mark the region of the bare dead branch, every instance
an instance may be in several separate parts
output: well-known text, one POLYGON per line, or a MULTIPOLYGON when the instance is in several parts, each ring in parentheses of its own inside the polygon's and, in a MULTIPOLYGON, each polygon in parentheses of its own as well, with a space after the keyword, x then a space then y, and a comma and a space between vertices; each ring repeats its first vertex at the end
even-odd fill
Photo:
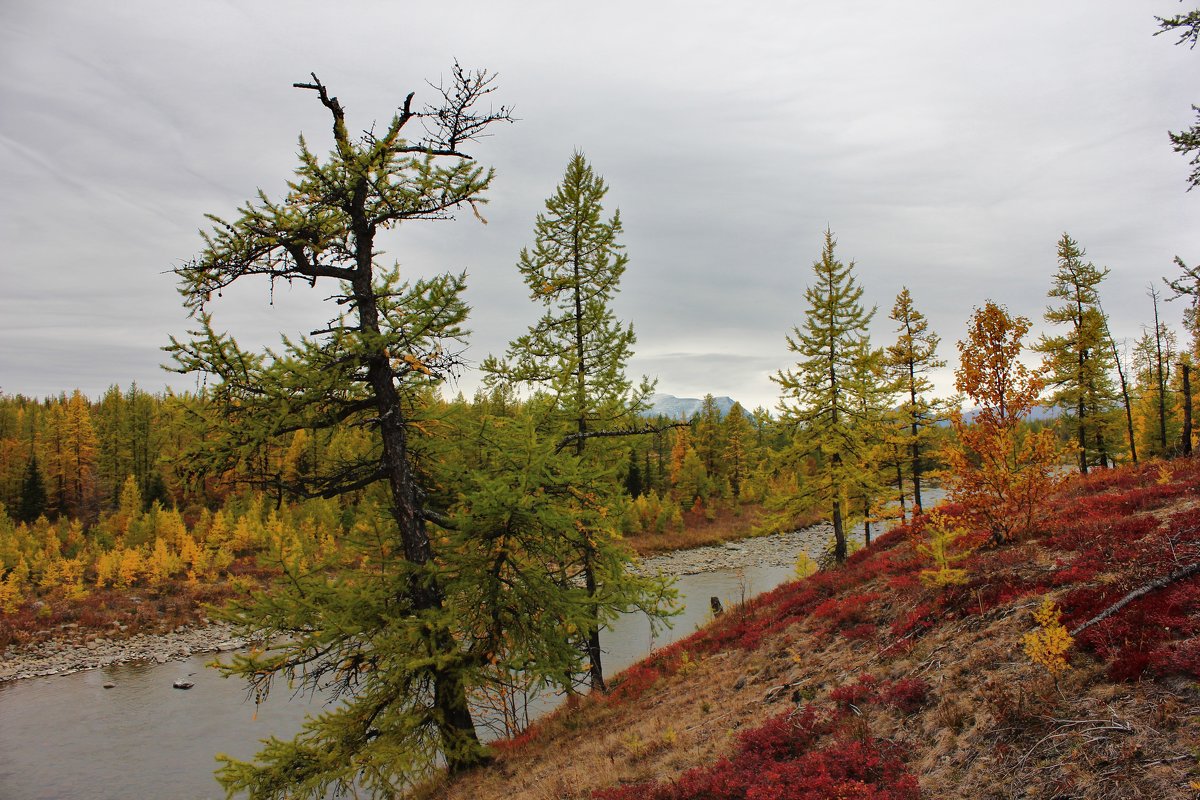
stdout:
POLYGON ((337 98, 329 96, 326 88, 317 77, 314 73, 310 73, 314 83, 293 83, 293 87, 317 91, 321 102, 330 110, 336 120, 340 121, 344 121, 344 112, 337 98))
POLYGON ((1070 631, 1072 638, 1090 627, 1108 618, 1130 603, 1152 592, 1189 577, 1200 573, 1200 562, 1196 562, 1167 575, 1157 578, 1130 592, 1098 614, 1070 631))
POLYGON ((451 530, 458 530, 458 526, 451 521, 449 517, 437 511, 427 508, 423 508, 421 513, 425 520, 433 523, 444 529, 451 530))

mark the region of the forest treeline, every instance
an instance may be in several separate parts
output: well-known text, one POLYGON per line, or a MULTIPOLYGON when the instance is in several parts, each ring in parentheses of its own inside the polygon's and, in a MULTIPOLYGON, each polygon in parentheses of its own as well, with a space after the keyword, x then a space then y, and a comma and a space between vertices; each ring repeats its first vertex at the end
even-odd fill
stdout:
MULTIPOLYGON (((77 599, 92 587, 165 586, 170 580, 211 581, 223 579, 236 559, 256 555, 270 568, 287 548, 309 560, 328 556, 370 499, 367 488, 327 501, 307 499, 299 490, 322 463, 350 462, 371 449, 370 438, 351 423, 319 431, 300 429, 262 446, 221 472, 185 456, 203 443, 216 409, 203 394, 150 393, 132 384, 90 399, 78 391, 40 399, 0 393, 0 554, 8 608, 58 586, 77 599)), ((735 405, 723 415, 710 395, 685 426, 667 418, 646 419, 653 433, 602 442, 615 482, 623 489, 612 510, 622 533, 638 542, 722 517, 742 520, 736 533, 767 532, 814 514, 828 515, 833 495, 821 482, 840 438, 853 443, 841 460, 848 473, 836 493, 843 499, 847 530, 861 525, 866 535, 884 519, 908 516, 919 502, 922 476, 937 476, 955 429, 947 423, 963 398, 932 398, 928 372, 944 365, 937 337, 905 288, 889 314, 896 339, 876 349, 863 331, 849 340, 843 398, 795 402, 797 389, 811 392, 821 381, 782 374, 785 401, 775 413, 735 405), (818 415, 836 409, 844 415, 836 428, 818 415)), ((1187 269, 1168 285, 1188 300, 1179 331, 1167 324, 1157 287, 1147 293, 1151 322, 1135 342, 1112 340, 1101 300, 1103 270, 1084 260, 1083 249, 1067 235, 1060 239, 1045 318, 1049 331, 1017 356, 1041 361, 1043 421, 1022 420, 1031 431, 1049 424, 1079 470, 1188 451, 1190 375, 1200 347, 1196 311, 1196 275, 1187 269)), ((545 396, 522 400, 509 384, 448 400, 431 391, 421 395, 423 423, 482 435, 492 420, 505 419, 534 428, 545 423, 545 396)), ((832 234, 814 268, 827 293, 844 296, 853 272, 837 260, 832 234)), ((810 312, 830 308, 827 297, 810 297, 810 312)), ((470 459, 467 447, 450 458, 470 459)), ((833 318, 844 335, 852 327, 833 318)))
POLYGON ((280 680, 296 691, 330 691, 344 702, 309 720, 291 741, 270 739, 252 762, 222 756, 218 779, 229 793, 264 798, 359 793, 390 797, 442 766, 453 776, 490 758, 475 725, 478 708, 500 706, 520 728, 512 699, 541 691, 607 691, 598 632, 623 612, 644 611, 654 627, 668 622, 676 599, 667 577, 630 570, 630 541, 741 515, 758 533, 783 529, 816 512, 832 523, 829 561, 844 563, 860 532, 867 544, 879 520, 922 512, 931 480, 947 486, 955 511, 929 513, 931 579, 945 586, 962 580, 953 544, 970 530, 1001 544, 1034 530, 1065 468, 1089 469, 1192 450, 1191 367, 1198 354, 1200 269, 1185 266, 1165 286, 1187 301, 1183 342, 1163 319, 1160 290, 1151 286, 1145 334, 1132 344, 1113 341, 1101 300, 1105 275, 1067 233, 1047 255, 1047 334, 1029 342, 1033 321, 981 297, 957 346, 956 397, 936 397, 930 376, 949 362, 916 297, 901 287, 882 327, 831 231, 826 231, 806 286, 803 317, 785 337, 795 362, 774 373, 781 397, 777 412, 733 410, 722 418, 712 400, 689 422, 644 418, 653 383, 625 375, 637 336, 611 304, 627 264, 620 214, 603 209, 607 185, 576 151, 515 263, 535 309, 528 330, 482 363, 484 386, 470 401, 440 394, 462 367, 468 335, 465 272, 409 281, 377 261, 384 231, 469 210, 476 218, 496 175, 467 152, 513 116, 492 101, 494 74, 455 66, 424 107, 409 93, 390 121, 357 128, 318 76, 293 86, 313 95, 328 117, 332 150, 318 154, 301 136, 296 167, 282 198, 260 192, 227 219, 212 215, 198 255, 174 268, 192 329, 168 340, 172 371, 197 377, 202 393, 160 395, 113 387, 102 398, 0 396, 0 608, 32 625, 78 609, 149 597, 231 598, 216 614, 272 646, 239 654, 220 668, 261 698, 280 680), (325 293, 328 314, 272 351, 244 351, 213 317, 226 287, 256 282, 301 281, 325 293), (1051 427, 1030 420, 1039 402, 1058 411, 1051 427))

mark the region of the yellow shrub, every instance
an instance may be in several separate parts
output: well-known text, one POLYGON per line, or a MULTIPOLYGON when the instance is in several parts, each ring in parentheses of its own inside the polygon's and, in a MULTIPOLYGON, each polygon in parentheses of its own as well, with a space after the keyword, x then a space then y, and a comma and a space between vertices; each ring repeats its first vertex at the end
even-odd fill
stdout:
POLYGON ((945 517, 936 510, 929 514, 930 519, 927 528, 929 539, 927 544, 919 544, 916 549, 922 554, 931 558, 936 568, 923 570, 920 574, 920 579, 927 584, 939 587, 967 583, 967 570, 953 566, 970 554, 969 550, 954 552, 953 547, 956 541, 966 534, 966 530, 960 526, 954 525, 945 517))
POLYGON ((794 572, 797 579, 804 579, 819 571, 819 566, 815 560, 811 558, 807 552, 801 551, 796 559, 794 572))
POLYGON ((1024 650, 1033 663, 1041 666, 1054 677, 1069 668, 1066 656, 1074 641, 1066 629, 1061 623, 1061 612, 1048 596, 1033 616, 1039 627, 1023 637, 1024 650))

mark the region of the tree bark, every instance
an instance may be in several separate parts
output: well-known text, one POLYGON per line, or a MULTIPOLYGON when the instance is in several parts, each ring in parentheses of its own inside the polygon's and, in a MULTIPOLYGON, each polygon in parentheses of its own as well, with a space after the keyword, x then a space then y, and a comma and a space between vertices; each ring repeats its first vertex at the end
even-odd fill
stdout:
POLYGON ((1108 325, 1107 316, 1104 316, 1105 331, 1113 351, 1114 360, 1116 364, 1122 395, 1127 425, 1127 432, 1131 458, 1134 464, 1138 464, 1134 427, 1132 417, 1131 402, 1128 385, 1115 342, 1112 338, 1108 325))
POLYGON ((1183 406, 1183 429, 1181 437, 1182 452, 1184 456, 1192 456, 1192 401, 1190 379, 1190 364, 1186 362, 1180 364, 1182 374, 1183 406))
MULTIPOLYGON (((421 568, 432 560, 433 555, 420 499, 420 493, 407 449, 407 424, 389 353, 380 349, 367 357, 367 378, 375 399, 383 450, 382 462, 392 499, 391 513, 396 523, 406 561, 421 568)), ((483 755, 467 700, 461 665, 457 663, 458 644, 444 627, 430 631, 429 645, 436 666, 429 667, 434 689, 435 719, 444 748, 448 772, 456 773, 480 763, 483 755)), ((368 188, 364 177, 355 188, 350 208, 354 241, 356 268, 351 285, 361 333, 376 341, 381 341, 380 315, 373 285, 374 226, 367 219, 365 209, 368 188)), ((444 600, 441 588, 434 578, 417 568, 410 577, 406 593, 416 613, 440 611, 444 600)), ((335 137, 339 137, 339 144, 349 147, 344 125, 335 110, 335 137)))
MULTIPOLYGON (((847 556, 847 544, 844 530, 839 481, 834 477, 832 495, 832 519, 835 541, 834 558, 837 563, 843 563, 847 556)), ((833 453, 831 460, 831 470, 835 477, 840 469, 841 457, 839 453, 833 453)))

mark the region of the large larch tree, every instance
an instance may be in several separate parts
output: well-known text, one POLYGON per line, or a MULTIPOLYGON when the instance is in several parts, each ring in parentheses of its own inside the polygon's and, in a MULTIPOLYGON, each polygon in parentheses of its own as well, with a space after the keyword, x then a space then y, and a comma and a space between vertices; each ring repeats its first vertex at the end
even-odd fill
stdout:
POLYGON ((1048 371, 1047 380, 1052 390, 1050 402, 1066 411, 1065 423, 1073 430, 1080 473, 1086 474, 1091 463, 1106 467, 1110 458, 1110 430, 1116 405, 1116 389, 1112 380, 1112 347, 1108 339, 1108 326, 1100 303, 1099 286, 1110 270, 1084 261, 1085 251, 1065 232, 1057 244, 1058 267, 1047 296, 1062 301, 1058 306, 1047 306, 1044 318, 1050 323, 1067 329, 1056 336, 1042 335, 1035 348, 1045 354, 1048 371))
MULTIPOLYGON (((488 358, 483 365, 490 383, 524 385, 553 399, 543 432, 571 449, 578 458, 617 460, 616 451, 589 449, 589 442, 631 429, 637 412, 646 408, 652 386, 644 380, 635 386, 624 371, 636 340, 632 325, 620 323, 611 307, 629 259, 619 239, 622 229, 619 211, 605 219, 603 201, 609 188, 580 152, 573 153, 562 180, 535 220, 534 246, 521 249, 517 266, 533 300, 547 309, 540 319, 510 344, 504 359, 488 358)), ((622 570, 604 569, 603 564, 613 565, 611 530, 582 527, 565 533, 576 542, 581 577, 597 611, 594 621, 580 632, 592 689, 606 689, 599 635, 604 619, 602 598, 626 579, 622 570)))
MULTIPOLYGON (((390 796, 441 763, 454 773, 484 760, 468 701, 469 690, 488 664, 532 637, 497 626, 464 625, 463 618, 521 619, 527 633, 535 608, 490 614, 478 605, 469 550, 456 532, 477 530, 468 513, 437 508, 430 498, 432 464, 421 459, 435 426, 421 421, 439 383, 460 364, 465 331, 464 275, 445 274, 409 283, 377 262, 381 234, 403 222, 448 219, 456 208, 480 204, 494 173, 476 163, 464 148, 510 115, 505 107, 483 109, 493 89, 493 75, 456 66, 434 103, 418 109, 410 93, 388 123, 353 136, 342 105, 316 77, 295 86, 313 93, 330 116, 333 150, 322 158, 301 137, 298 168, 281 201, 261 193, 229 221, 214 216, 200 256, 176 269, 185 303, 199 323, 197 329, 168 347, 179 371, 211 375, 203 407, 209 427, 190 460, 215 475, 249 464, 269 445, 273 452, 285 453, 296 431, 360 430, 361 444, 304 471, 292 471, 289 492, 301 496, 364 495, 368 504, 362 537, 345 545, 356 557, 341 565, 337 581, 318 569, 292 573, 275 589, 235 606, 229 615, 244 631, 273 645, 237 658, 228 671, 246 678, 259 696, 283 677, 309 689, 330 688, 344 703, 309 721, 293 741, 270 740, 254 764, 228 759, 218 776, 228 790, 260 798, 323 796, 332 791, 390 796), (308 283, 330 294, 331 312, 308 336, 284 339, 280 350, 251 354, 214 328, 209 307, 227 286, 253 278, 308 283), (444 526, 445 533, 433 538, 429 525, 444 526)), ((284 476, 243 469, 262 481, 280 483, 284 476)), ((505 603, 538 595, 533 590, 504 596, 505 603)))
POLYGON ((812 489, 816 500, 828 507, 834 532, 834 559, 841 563, 848 556, 845 526, 850 495, 861 479, 865 421, 861 411, 874 405, 866 397, 875 389, 871 366, 872 356, 867 329, 875 309, 866 310, 861 303, 862 290, 853 276, 854 262, 842 263, 835 254, 836 241, 831 231, 826 229, 820 257, 811 265, 815 279, 805 290, 807 306, 803 324, 786 337, 788 348, 800 357, 794 368, 779 371, 771 378, 781 386, 782 394, 780 408, 784 418, 797 430, 793 449, 818 459, 818 476, 812 489))

